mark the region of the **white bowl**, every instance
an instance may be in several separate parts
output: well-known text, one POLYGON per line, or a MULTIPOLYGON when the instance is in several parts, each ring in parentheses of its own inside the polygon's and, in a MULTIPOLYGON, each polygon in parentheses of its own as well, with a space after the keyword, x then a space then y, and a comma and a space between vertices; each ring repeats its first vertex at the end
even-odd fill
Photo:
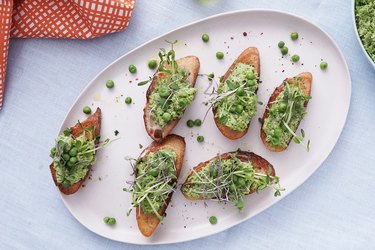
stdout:
POLYGON ((364 47, 364 46, 358 32, 356 20, 355 5, 356 0, 353 0, 352 5, 352 10, 353 16, 352 14, 353 20, 353 21, 355 29, 356 36, 358 41, 361 46, 363 52, 367 58, 368 60, 373 66, 375 69, 375 62, 370 56, 364 47))

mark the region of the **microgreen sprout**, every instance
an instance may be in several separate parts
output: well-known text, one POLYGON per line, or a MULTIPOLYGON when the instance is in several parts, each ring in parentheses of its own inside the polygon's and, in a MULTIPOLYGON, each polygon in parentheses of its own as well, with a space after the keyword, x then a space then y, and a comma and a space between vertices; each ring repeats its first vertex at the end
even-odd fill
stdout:
POLYGON ((175 163, 176 159, 176 154, 174 151, 167 149, 163 149, 158 151, 149 153, 147 156, 137 159, 127 157, 126 159, 130 161, 135 177, 135 182, 129 182, 130 186, 129 188, 124 188, 123 190, 132 193, 132 202, 127 214, 128 216, 134 207, 142 208, 144 214, 148 214, 152 213, 156 215, 159 220, 162 221, 164 215, 160 213, 160 209, 167 204, 167 201, 171 193, 175 191, 177 184, 176 167, 175 163))

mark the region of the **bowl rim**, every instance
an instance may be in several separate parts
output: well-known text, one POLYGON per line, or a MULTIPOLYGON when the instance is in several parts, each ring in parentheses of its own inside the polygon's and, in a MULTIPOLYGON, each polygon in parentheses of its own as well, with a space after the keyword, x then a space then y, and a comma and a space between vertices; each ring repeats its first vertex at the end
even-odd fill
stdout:
POLYGON ((375 69, 375 60, 372 59, 366 50, 359 35, 358 30, 356 19, 356 0, 352 0, 352 18, 354 25, 354 27, 357 39, 365 56, 366 56, 368 60, 372 65, 375 69))

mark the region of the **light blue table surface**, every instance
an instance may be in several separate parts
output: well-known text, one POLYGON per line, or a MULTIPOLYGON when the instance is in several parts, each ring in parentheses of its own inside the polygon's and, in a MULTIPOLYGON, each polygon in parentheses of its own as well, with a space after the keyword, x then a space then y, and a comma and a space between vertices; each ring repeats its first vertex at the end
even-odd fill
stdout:
POLYGON ((120 243, 106 239, 87 230, 68 212, 52 182, 48 166, 50 162, 49 152, 60 125, 73 102, 89 81, 101 70, 118 57, 153 38, 178 27, 217 13, 248 8, 266 8, 282 10, 297 14, 311 21, 332 36, 343 52, 348 63, 352 79, 352 94, 351 105, 346 125, 336 146, 322 166, 299 188, 280 202, 250 220, 216 235, 180 244, 150 247, 154 249, 362 249, 375 249, 375 99, 375 70, 365 57, 356 39, 352 19, 351 0, 308 0, 304 1, 290 0, 220 0, 208 5, 196 0, 138 0, 130 26, 125 31, 97 39, 84 41, 23 39, 11 40, 8 64, 5 104, 0 114, 0 249, 138 249, 147 247, 120 243))

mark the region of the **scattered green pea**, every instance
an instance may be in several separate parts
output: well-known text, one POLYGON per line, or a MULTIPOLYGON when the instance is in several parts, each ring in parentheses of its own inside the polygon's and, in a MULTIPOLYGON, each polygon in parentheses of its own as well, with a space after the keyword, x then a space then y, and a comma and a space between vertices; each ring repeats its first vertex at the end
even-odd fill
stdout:
POLYGON ((323 62, 320 63, 320 66, 321 70, 326 70, 328 66, 328 63, 323 61, 323 62))
POLYGON ((74 164, 79 160, 75 157, 71 157, 69 161, 70 162, 74 164))
POLYGON ((126 97, 125 99, 125 103, 129 105, 130 104, 132 103, 132 98, 130 97, 126 97))
POLYGON ((296 54, 294 54, 291 58, 293 62, 298 62, 300 60, 300 56, 296 54))
POLYGON ((114 225, 116 223, 116 219, 112 217, 106 217, 103 219, 106 224, 109 225, 114 225))
POLYGON ((69 180, 65 179, 62 183, 62 186, 65 188, 69 187, 70 185, 71 187, 71 184, 69 180))
POLYGON ((72 157, 77 155, 77 153, 78 151, 76 147, 72 147, 69 151, 69 156, 73 156, 72 157))
POLYGON ((217 224, 217 218, 214 216, 210 216, 209 218, 209 222, 213 225, 217 224))
POLYGON ((284 55, 288 54, 288 47, 285 46, 280 49, 283 56, 284 55))
POLYGON ((167 122, 171 120, 171 114, 170 114, 166 112, 162 114, 164 115, 162 117, 164 120, 165 121, 167 122))
POLYGON ((133 74, 137 72, 137 69, 135 65, 131 64, 130 64, 128 68, 129 72, 133 74))
POLYGON ((92 112, 90 107, 89 106, 85 106, 83 109, 83 113, 87 114, 91 114, 91 112, 92 112))
POLYGON ((203 42, 207 43, 209 40, 209 35, 207 34, 203 34, 201 38, 202 38, 203 42))
POLYGON ((157 66, 157 61, 154 59, 152 59, 148 61, 148 67, 151 69, 155 69, 157 66))
POLYGON ((237 105, 235 111, 240 114, 241 113, 243 112, 244 108, 242 105, 237 105))
POLYGON ((189 119, 186 123, 189 128, 192 128, 194 125, 194 121, 189 119))
POLYGON ((292 32, 290 36, 293 41, 297 40, 299 36, 300 35, 296 32, 292 32))
POLYGON ((284 41, 280 41, 278 44, 278 46, 280 49, 284 47, 285 46, 285 42, 284 41))
POLYGON ((70 160, 70 158, 69 154, 63 154, 62 157, 66 162, 70 160))
POLYGON ((217 52, 216 55, 217 59, 223 59, 224 57, 224 53, 222 52, 217 52))
POLYGON ((241 87, 237 89, 236 94, 238 96, 243 96, 245 93, 244 89, 242 88, 244 87, 241 87))
POLYGON ((170 92, 168 88, 167 87, 163 87, 159 89, 158 94, 159 92, 160 97, 164 97, 165 98, 169 96, 170 94, 170 92))
POLYGON ((204 142, 204 136, 200 135, 197 137, 197 141, 200 142, 204 142))
POLYGON ((107 80, 106 83, 106 87, 109 88, 113 88, 114 86, 114 81, 112 80, 107 80))
POLYGON ((67 163, 67 166, 71 168, 72 167, 76 164, 74 163, 69 160, 67 163))
POLYGON ((194 125, 197 126, 201 126, 202 122, 200 119, 195 119, 194 121, 194 125))
POLYGON ((160 171, 159 170, 158 168, 154 168, 149 171, 151 172, 149 172, 151 176, 156 177, 158 176, 160 171))

